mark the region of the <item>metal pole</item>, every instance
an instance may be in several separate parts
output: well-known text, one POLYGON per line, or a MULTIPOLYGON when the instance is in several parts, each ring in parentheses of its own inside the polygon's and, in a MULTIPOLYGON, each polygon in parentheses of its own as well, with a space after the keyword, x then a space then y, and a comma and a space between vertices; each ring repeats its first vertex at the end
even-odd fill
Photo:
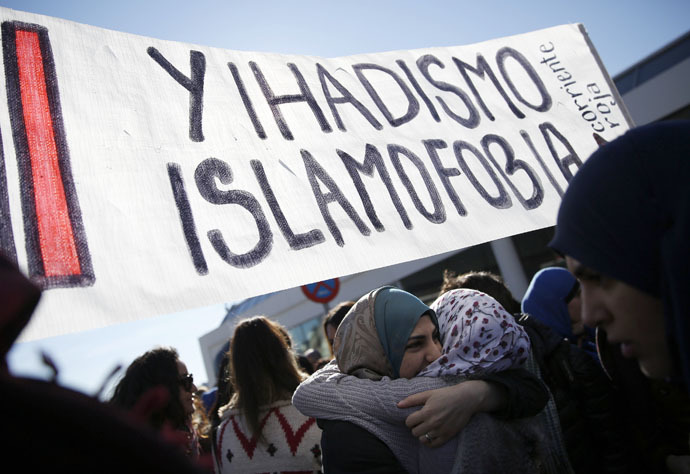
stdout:
POLYGON ((520 302, 528 287, 528 283, 519 257, 511 238, 507 237, 502 239, 496 240, 491 242, 491 247, 503 278, 506 284, 515 298, 520 302))

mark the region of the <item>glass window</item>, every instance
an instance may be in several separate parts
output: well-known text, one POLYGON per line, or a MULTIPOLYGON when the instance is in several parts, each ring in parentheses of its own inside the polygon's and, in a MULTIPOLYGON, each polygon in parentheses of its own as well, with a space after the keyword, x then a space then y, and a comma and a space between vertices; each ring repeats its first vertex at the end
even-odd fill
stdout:
POLYGON ((318 350, 322 357, 329 358, 330 354, 327 342, 323 333, 322 322, 325 315, 318 315, 296 326, 289 328, 289 332, 293 341, 293 348, 296 353, 302 354, 310 348, 318 350))

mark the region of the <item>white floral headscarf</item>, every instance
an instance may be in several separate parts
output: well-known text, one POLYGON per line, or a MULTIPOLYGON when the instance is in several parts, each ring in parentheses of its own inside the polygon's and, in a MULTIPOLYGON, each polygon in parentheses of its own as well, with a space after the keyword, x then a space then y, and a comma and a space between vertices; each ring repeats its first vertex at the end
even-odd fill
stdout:
POLYGON ((495 372, 518 367, 526 361, 531 347, 527 333, 503 307, 493 298, 476 290, 464 289, 457 289, 446 292, 430 305, 436 312, 443 341, 443 355, 420 372, 419 376, 468 375, 495 372))

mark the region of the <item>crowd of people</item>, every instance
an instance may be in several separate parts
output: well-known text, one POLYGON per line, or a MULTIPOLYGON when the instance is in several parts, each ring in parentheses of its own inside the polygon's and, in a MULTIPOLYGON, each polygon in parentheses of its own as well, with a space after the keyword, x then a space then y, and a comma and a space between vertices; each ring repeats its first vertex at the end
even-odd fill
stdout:
POLYGON ((354 301, 342 301, 325 316, 322 329, 330 353, 324 356, 315 349, 298 355, 286 327, 263 315, 239 320, 218 364, 217 385, 212 392, 199 389, 174 347, 155 347, 131 362, 106 403, 50 383, 13 377, 5 356, 40 298, 40 290, 10 263, 2 258, 0 339, 4 356, 0 376, 5 420, 14 432, 5 446, 26 470, 68 467, 73 471, 258 473, 263 472, 388 473, 690 473, 690 315, 683 305, 690 285, 690 177, 690 121, 669 121, 637 128, 598 148, 572 179, 560 205, 555 234, 549 245, 564 263, 537 271, 521 301, 517 301, 499 274, 478 270, 459 275, 447 269, 437 298, 429 304, 403 289, 387 286, 373 289, 354 301))

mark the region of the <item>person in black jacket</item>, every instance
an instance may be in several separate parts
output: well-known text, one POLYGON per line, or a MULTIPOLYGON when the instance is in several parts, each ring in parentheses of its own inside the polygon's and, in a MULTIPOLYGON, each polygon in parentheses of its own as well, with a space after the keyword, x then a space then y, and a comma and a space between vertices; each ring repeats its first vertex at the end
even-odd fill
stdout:
POLYGON ((608 342, 605 330, 598 328, 596 332, 596 340, 602 366, 607 375, 625 396, 620 399, 620 409, 626 413, 626 425, 638 454, 636 461, 640 472, 651 473, 684 472, 681 467, 679 471, 674 471, 667 463, 674 458, 678 459, 678 453, 688 452, 688 432, 690 432, 690 400, 687 393, 677 385, 668 381, 648 379, 641 371, 636 360, 624 358, 619 348, 608 342))

